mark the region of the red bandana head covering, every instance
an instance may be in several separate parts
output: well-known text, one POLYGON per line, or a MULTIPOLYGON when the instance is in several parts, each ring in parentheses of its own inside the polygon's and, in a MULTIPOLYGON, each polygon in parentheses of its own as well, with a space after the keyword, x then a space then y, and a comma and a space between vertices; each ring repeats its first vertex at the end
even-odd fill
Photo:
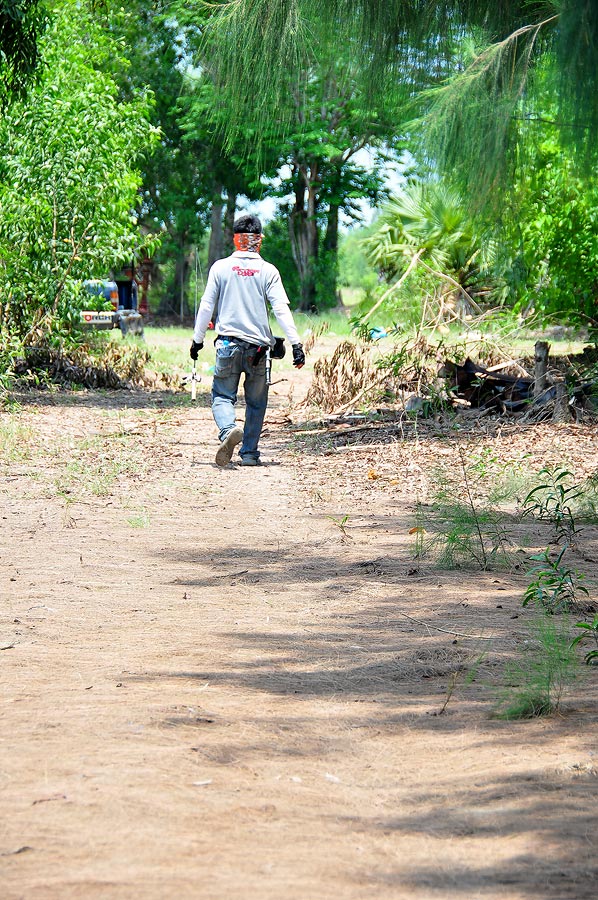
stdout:
POLYGON ((233 235, 235 247, 237 251, 249 251, 259 253, 263 237, 263 234, 245 233, 237 233, 233 235))

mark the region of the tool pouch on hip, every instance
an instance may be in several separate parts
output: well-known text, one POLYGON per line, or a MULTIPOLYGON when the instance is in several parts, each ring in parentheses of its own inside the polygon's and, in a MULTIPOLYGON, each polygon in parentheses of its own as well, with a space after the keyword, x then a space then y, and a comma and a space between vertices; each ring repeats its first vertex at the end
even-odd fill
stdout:
POLYGON ((274 346, 271 351, 271 357, 274 359, 281 359, 285 356, 286 350, 284 342, 284 338, 279 337, 275 337, 274 340, 275 341, 274 346))
POLYGON ((265 358, 268 348, 269 347, 264 346, 259 346, 256 350, 255 354, 251 360, 251 365, 256 366, 265 358))

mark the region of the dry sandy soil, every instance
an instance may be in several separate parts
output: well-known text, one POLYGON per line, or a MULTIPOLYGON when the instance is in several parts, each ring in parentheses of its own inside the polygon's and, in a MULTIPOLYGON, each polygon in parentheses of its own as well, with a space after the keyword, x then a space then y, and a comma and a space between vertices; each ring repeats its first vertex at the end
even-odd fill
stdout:
MULTIPOLYGON (((536 471, 545 461, 571 459, 588 472, 597 466, 594 428, 531 426, 524 430, 490 423, 458 433, 436 426, 328 432, 290 427, 284 416, 284 396, 275 397, 263 445, 264 467, 215 469, 215 431, 205 393, 196 404, 162 394, 122 393, 30 394, 19 411, 0 414, 5 444, 0 479, 0 894, 4 900, 55 898, 199 898, 203 900, 429 900, 581 900, 597 896, 597 671, 591 670, 565 693, 560 715, 520 722, 491 718, 505 662, 523 651, 533 613, 520 605, 526 582, 523 568, 488 573, 440 570, 413 561, 414 504, 438 459, 452 460, 456 441, 470 450, 491 447, 506 462, 525 458, 536 471)), ((596 539, 589 533, 580 558, 585 571, 595 574, 596 539)))

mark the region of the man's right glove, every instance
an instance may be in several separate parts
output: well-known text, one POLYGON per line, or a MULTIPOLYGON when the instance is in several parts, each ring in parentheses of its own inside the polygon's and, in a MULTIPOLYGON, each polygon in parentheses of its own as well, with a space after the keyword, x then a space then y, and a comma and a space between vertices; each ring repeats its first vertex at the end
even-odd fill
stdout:
POLYGON ((304 366, 306 360, 302 345, 300 343, 292 346, 293 360, 293 367, 300 368, 304 366))
POLYGON ((198 358, 198 353, 204 346, 203 342, 198 343, 193 340, 191 345, 190 352, 190 356, 192 360, 196 361, 198 358))

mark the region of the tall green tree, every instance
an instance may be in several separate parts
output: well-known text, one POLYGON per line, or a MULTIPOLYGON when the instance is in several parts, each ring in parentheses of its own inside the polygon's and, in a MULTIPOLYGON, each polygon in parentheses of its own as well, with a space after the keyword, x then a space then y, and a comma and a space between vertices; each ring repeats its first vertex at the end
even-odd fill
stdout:
POLYGON ((277 146, 271 144, 258 162, 250 147, 240 146, 224 139, 224 128, 227 112, 221 103, 208 69, 204 69, 200 74, 188 79, 186 86, 186 94, 179 99, 178 108, 184 144, 192 144, 195 149, 197 163, 201 169, 204 195, 210 206, 210 239, 208 251, 208 265, 233 251, 233 223, 239 199, 243 196, 253 200, 259 199, 264 193, 264 187, 261 181, 262 174, 274 174, 279 151, 277 146))
POLYGON ((269 192, 265 182, 281 168, 291 173, 277 193, 294 197, 288 213, 290 248, 301 279, 300 305, 306 309, 335 303, 339 214, 356 215, 358 198, 376 199, 382 180, 354 162, 354 157, 361 147, 393 141, 394 122, 389 114, 390 101, 371 111, 351 69, 349 50, 344 52, 344 63, 334 59, 312 67, 304 90, 289 84, 282 116, 291 109, 294 126, 288 131, 279 127, 279 109, 259 135, 252 115, 244 123, 243 133, 229 133, 230 108, 221 92, 217 65, 220 31, 208 29, 215 8, 157 1, 151 4, 135 3, 128 8, 131 25, 139 35, 129 51, 131 65, 124 83, 149 83, 157 97, 156 120, 163 136, 157 151, 144 168, 144 224, 162 230, 161 260, 176 256, 174 295, 163 292, 162 312, 178 310, 188 271, 189 251, 209 223, 208 263, 232 251, 232 224, 241 195, 255 201, 269 192))
POLYGON ((186 136, 182 125, 181 96, 185 94, 190 60, 186 30, 173 15, 173 4, 167 0, 132 0, 119 16, 109 16, 106 24, 116 40, 122 41, 125 63, 115 66, 115 75, 124 101, 148 89, 154 98, 151 116, 152 126, 159 130, 160 137, 152 152, 142 159, 142 172, 140 225, 145 232, 160 235, 160 242, 152 261, 152 277, 159 299, 159 315, 170 315, 189 312, 188 288, 192 250, 203 239, 209 218, 209 200, 202 157, 202 147, 186 136))
POLYGON ((4 152, 0 160, 0 329, 5 339, 29 343, 62 339, 78 316, 81 280, 104 275, 110 267, 129 259, 140 243, 136 211, 141 180, 138 167, 142 154, 150 151, 155 135, 149 121, 151 97, 144 93, 124 102, 119 98, 119 87, 108 71, 120 49, 86 5, 54 0, 50 25, 40 45, 45 65, 38 83, 25 100, 12 104, 0 122, 0 139, 4 152))
POLYGON ((395 86, 390 86, 384 102, 373 107, 367 102, 358 77, 352 68, 349 49, 339 58, 322 60, 311 68, 302 90, 290 88, 288 95, 294 110, 294 120, 288 131, 278 129, 281 154, 280 163, 288 173, 277 193, 281 196, 291 195, 292 199, 287 208, 290 246, 300 280, 301 290, 298 306, 303 310, 315 310, 334 306, 337 300, 339 221, 342 213, 348 218, 360 219, 360 199, 376 203, 383 194, 383 159, 402 144, 396 136, 397 108, 400 104, 395 86), (357 161, 359 152, 367 149, 376 161, 379 171, 373 171, 357 161))
POLYGON ((220 102, 210 75, 209 54, 198 52, 204 27, 211 14, 210 7, 203 7, 190 16, 187 4, 163 0, 137 0, 129 5, 119 33, 126 38, 129 68, 120 76, 125 97, 132 87, 137 90, 149 85, 156 99, 153 115, 154 124, 160 129, 160 142, 143 167, 143 189, 142 225, 145 229, 161 233, 161 244, 154 261, 154 277, 159 286, 159 314, 189 313, 188 288, 193 252, 209 229, 208 264, 232 251, 232 224, 240 194, 255 197, 262 191, 251 154, 241 155, 232 143, 225 142, 223 133, 227 112, 220 102))

